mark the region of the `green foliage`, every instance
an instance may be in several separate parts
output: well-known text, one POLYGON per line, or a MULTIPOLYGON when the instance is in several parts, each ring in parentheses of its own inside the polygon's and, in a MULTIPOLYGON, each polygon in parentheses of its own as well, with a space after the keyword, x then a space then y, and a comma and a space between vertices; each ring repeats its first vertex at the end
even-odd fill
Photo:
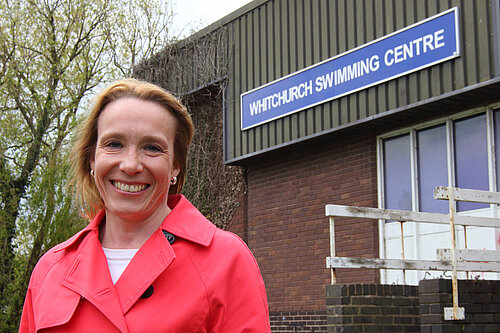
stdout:
POLYGON ((36 263, 46 250, 67 239, 85 226, 86 221, 81 218, 79 210, 75 206, 72 197, 67 195, 64 187, 69 165, 66 158, 66 152, 62 152, 49 161, 44 170, 38 168, 32 177, 40 182, 33 183, 28 190, 22 202, 16 224, 17 230, 16 237, 13 242, 16 250, 13 266, 13 276, 8 287, 9 292, 6 296, 5 304, 9 304, 7 310, 0 314, 0 321, 6 326, 1 329, 10 332, 17 331, 19 309, 21 309, 31 273, 36 263))
POLYGON ((71 197, 65 191, 66 176, 68 172, 68 154, 71 136, 94 88, 119 77, 130 76, 134 65, 144 57, 160 50, 168 41, 167 34, 172 12, 155 0, 0 0, 0 247, 0 332, 16 332, 31 269, 46 250, 69 237, 86 224, 71 197))

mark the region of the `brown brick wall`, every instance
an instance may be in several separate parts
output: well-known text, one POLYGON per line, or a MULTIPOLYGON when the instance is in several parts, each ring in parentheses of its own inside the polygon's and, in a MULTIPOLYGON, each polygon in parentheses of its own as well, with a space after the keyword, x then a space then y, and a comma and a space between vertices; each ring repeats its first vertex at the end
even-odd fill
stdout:
POLYGON ((239 199, 239 203, 233 212, 233 215, 231 219, 231 222, 227 230, 236 234, 246 242, 248 242, 247 227, 246 225, 247 221, 247 197, 246 193, 242 193, 239 199))
MULTIPOLYGON (((376 140, 374 134, 320 143, 313 147, 297 149, 285 156, 275 157, 248 166, 247 182, 248 186, 246 210, 248 237, 244 235, 244 222, 236 217, 244 218, 244 212, 236 213, 231 229, 247 241, 259 264, 266 285, 271 312, 304 311, 325 311, 324 286, 330 283, 330 273, 325 267, 325 259, 329 254, 329 234, 328 219, 324 216, 325 204, 338 204, 377 207, 376 174, 376 140)), ((372 221, 358 221, 351 219, 338 219, 336 227, 337 255, 371 257, 378 257, 378 225, 372 221)), ((379 283, 379 272, 366 270, 337 270, 337 283, 379 283)))

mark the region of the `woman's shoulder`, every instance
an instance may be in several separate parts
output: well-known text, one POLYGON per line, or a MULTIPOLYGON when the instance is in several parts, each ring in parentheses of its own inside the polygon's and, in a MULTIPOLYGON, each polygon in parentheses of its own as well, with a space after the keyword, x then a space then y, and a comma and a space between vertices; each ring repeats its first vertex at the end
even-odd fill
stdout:
POLYGON ((212 242, 214 246, 223 247, 227 247, 239 249, 245 251, 249 251, 248 247, 244 241, 236 234, 229 231, 218 228, 216 228, 215 234, 212 242))
POLYGON ((34 287, 39 283, 47 276, 50 271, 56 267, 58 263, 67 256, 70 251, 66 251, 71 248, 83 238, 86 233, 86 229, 83 229, 73 236, 65 241, 55 246, 50 249, 44 254, 42 256, 37 263, 34 268, 31 276, 31 280, 30 284, 34 287))
POLYGON ((250 312, 255 311, 259 313, 258 318, 263 321, 258 325, 264 325, 267 320, 267 303, 264 283, 261 274, 257 261, 247 245, 239 236, 231 232, 219 229, 216 229, 214 236, 210 245, 205 251, 200 251, 196 265, 203 280, 206 285, 210 301, 215 303, 217 308, 218 301, 224 304, 223 308, 230 312, 235 311, 241 314, 237 309, 241 309, 247 306, 251 308, 250 312), (239 299, 244 299, 244 302, 240 302, 239 299))
POLYGON ((220 262, 224 261, 231 265, 237 262, 240 263, 245 263, 252 266, 257 266, 257 263, 252 252, 244 241, 237 235, 231 232, 217 228, 210 246, 210 250, 211 254, 219 258, 220 262))

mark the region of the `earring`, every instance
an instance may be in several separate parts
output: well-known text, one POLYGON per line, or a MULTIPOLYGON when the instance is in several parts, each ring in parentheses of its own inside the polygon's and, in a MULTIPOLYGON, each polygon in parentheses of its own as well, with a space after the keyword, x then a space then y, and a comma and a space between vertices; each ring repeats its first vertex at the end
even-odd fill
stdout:
POLYGON ((176 185, 177 181, 177 177, 175 176, 173 176, 170 181, 170 185, 176 185))
POLYGON ((93 178, 95 176, 94 171, 92 168, 90 171, 90 174, 93 178))

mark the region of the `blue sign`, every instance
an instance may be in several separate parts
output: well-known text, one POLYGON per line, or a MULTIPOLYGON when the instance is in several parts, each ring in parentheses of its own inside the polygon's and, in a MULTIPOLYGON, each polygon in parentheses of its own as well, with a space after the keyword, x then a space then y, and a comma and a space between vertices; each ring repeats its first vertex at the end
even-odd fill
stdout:
POLYGON ((451 59, 460 56, 458 29, 458 8, 456 7, 349 51, 254 89, 245 93, 241 94, 241 129, 245 130, 287 115, 366 88, 451 59))

